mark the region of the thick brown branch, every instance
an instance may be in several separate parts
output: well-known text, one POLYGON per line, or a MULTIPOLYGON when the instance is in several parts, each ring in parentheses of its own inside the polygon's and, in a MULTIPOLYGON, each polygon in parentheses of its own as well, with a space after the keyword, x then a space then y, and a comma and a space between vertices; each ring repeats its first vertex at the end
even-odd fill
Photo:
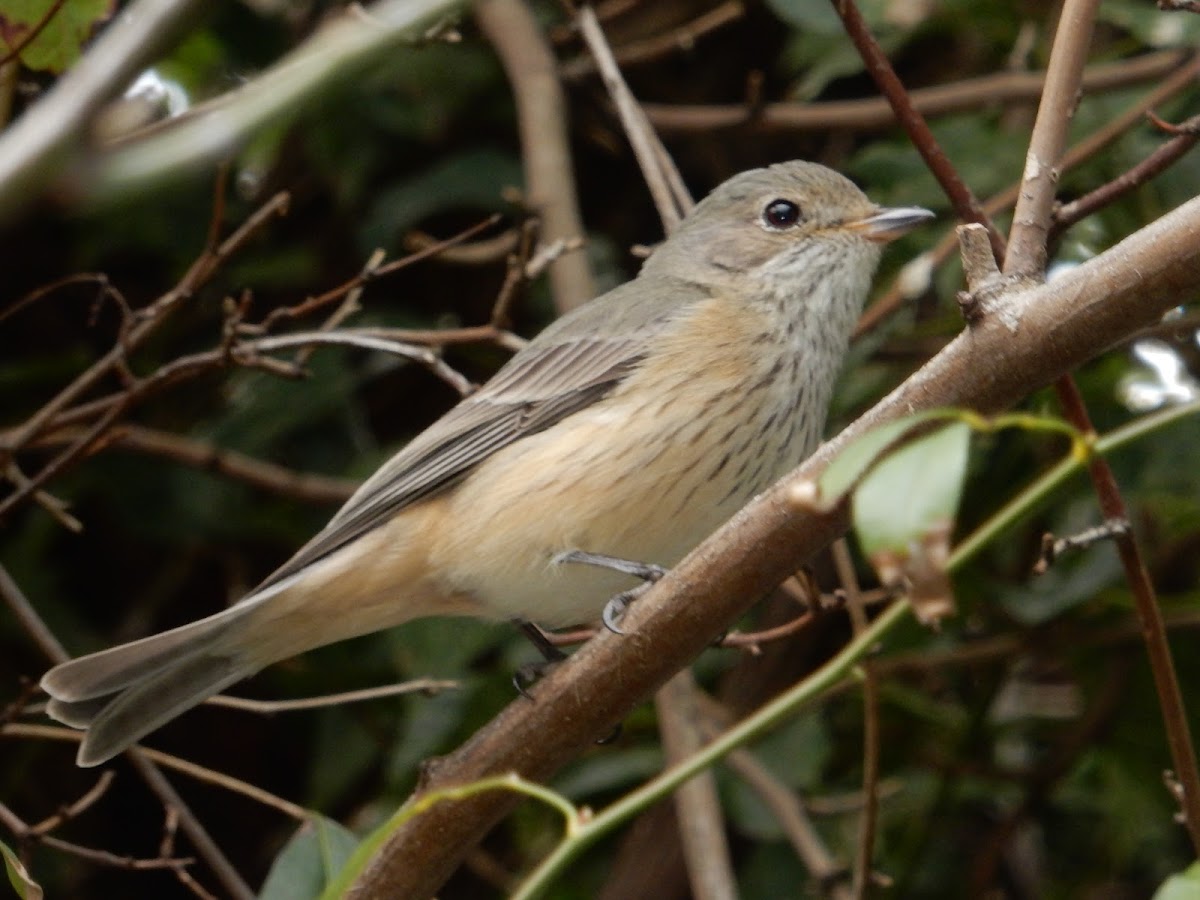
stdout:
MULTIPOLYGON (((490 774, 515 771, 542 780, 586 748, 700 652, 748 606, 846 529, 845 510, 817 517, 792 501, 796 480, 814 480, 838 451, 869 429, 919 410, 960 405, 991 413, 1005 407, 1094 356, 1192 295, 1200 276, 1200 245, 1190 238, 1200 229, 1200 199, 1195 199, 1053 282, 1012 295, 1006 320, 987 318, 958 338, 882 402, 821 449, 794 474, 754 501, 643 596, 630 610, 626 635, 600 634, 534 688, 536 702, 520 701, 509 706, 460 749, 431 767, 422 791, 465 782, 490 774)), ((392 834, 355 886, 353 897, 424 897, 436 891, 470 848, 514 804, 511 795, 493 792, 460 802, 438 804, 392 834)))

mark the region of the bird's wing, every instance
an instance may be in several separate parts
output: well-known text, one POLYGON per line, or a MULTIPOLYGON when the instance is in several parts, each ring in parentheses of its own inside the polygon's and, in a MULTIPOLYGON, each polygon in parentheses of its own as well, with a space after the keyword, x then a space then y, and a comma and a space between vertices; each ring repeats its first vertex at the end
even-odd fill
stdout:
POLYGON ((284 580, 392 518, 397 512, 454 484, 486 458, 519 439, 545 429, 608 395, 641 362, 657 329, 651 326, 668 318, 682 306, 676 287, 674 302, 640 310, 631 315, 623 297, 627 284, 555 323, 509 361, 491 380, 409 443, 371 476, 321 531, 257 588, 255 593, 284 580))

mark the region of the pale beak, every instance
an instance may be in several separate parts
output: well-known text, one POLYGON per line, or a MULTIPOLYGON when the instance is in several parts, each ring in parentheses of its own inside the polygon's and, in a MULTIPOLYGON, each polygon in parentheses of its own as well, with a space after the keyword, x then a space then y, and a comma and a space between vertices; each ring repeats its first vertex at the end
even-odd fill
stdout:
POLYGON ((882 243, 890 242, 906 234, 917 226, 935 217, 931 211, 918 207, 902 207, 898 208, 882 208, 868 217, 847 223, 843 226, 871 240, 882 243))

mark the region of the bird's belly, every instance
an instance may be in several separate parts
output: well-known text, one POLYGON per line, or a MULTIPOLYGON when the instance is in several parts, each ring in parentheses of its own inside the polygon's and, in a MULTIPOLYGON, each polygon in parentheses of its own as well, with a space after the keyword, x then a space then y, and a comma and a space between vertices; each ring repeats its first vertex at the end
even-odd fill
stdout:
POLYGON ((594 620, 611 596, 638 583, 633 578, 586 564, 553 562, 560 553, 575 549, 671 567, 808 449, 784 444, 811 443, 814 436, 794 431, 777 405, 732 390, 699 414, 680 397, 655 409, 635 408, 613 397, 538 434, 522 439, 486 461, 450 496, 452 525, 432 548, 432 570, 446 573, 449 588, 469 593, 498 618, 522 618, 554 627, 594 620))

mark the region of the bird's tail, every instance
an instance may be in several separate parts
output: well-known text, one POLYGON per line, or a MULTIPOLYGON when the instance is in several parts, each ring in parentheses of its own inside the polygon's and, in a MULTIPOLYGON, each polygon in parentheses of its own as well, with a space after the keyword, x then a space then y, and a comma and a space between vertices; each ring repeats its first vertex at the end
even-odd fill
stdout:
POLYGON ((106 761, 164 723, 216 693, 272 663, 319 646, 401 624, 426 615, 479 615, 483 609, 469 594, 447 593, 438 583, 424 576, 428 568, 423 544, 412 536, 421 534, 428 518, 401 517, 358 538, 341 550, 263 588, 220 613, 173 630, 64 663, 45 674, 40 685, 52 697, 47 710, 52 717, 72 727, 88 729, 79 749, 78 765, 91 766, 106 761))
POLYGON ((77 756, 79 766, 93 766, 108 760, 172 718, 237 681, 250 676, 266 663, 254 660, 239 648, 246 646, 237 626, 258 604, 243 602, 202 620, 163 633, 69 661, 50 670, 42 678, 41 687, 52 697, 46 710, 51 717, 72 727, 87 729, 77 756))

